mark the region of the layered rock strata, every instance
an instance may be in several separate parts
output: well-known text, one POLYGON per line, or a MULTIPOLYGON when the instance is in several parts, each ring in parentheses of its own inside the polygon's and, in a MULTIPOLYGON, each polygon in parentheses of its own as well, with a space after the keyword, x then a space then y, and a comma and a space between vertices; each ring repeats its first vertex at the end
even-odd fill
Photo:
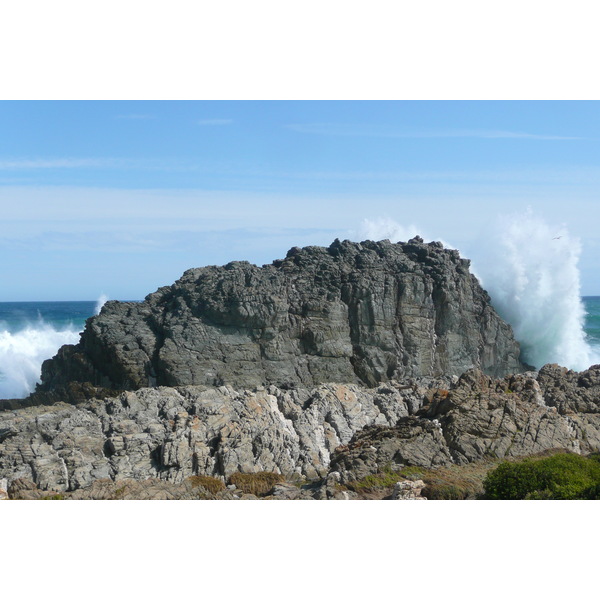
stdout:
POLYGON ((385 384, 376 389, 330 384, 311 389, 285 390, 272 386, 254 391, 238 391, 226 386, 218 387, 147 388, 133 392, 124 392, 118 397, 84 402, 76 406, 60 403, 0 413, 0 477, 30 479, 43 489, 63 491, 89 486, 96 479, 144 479, 153 477, 177 483, 196 474, 226 476, 236 472, 272 471, 314 479, 326 476, 331 454, 338 445, 351 441, 353 434, 370 424, 393 425, 402 417, 419 410, 422 398, 416 387, 385 384))
POLYGON ((426 244, 418 237, 406 243, 336 241, 329 247, 291 248, 286 258, 260 268, 245 262, 189 270, 172 286, 161 288, 140 303, 108 302, 99 315, 89 320, 78 345, 62 347, 57 356, 43 364, 40 393, 51 393, 77 381, 124 391, 157 386, 226 385, 241 388, 270 384, 283 388, 314 386, 323 383, 358 383, 373 387, 386 381, 425 376, 457 375, 476 367, 493 377, 524 370, 510 326, 503 322, 491 306, 489 297, 469 270, 469 261, 436 242, 426 244))

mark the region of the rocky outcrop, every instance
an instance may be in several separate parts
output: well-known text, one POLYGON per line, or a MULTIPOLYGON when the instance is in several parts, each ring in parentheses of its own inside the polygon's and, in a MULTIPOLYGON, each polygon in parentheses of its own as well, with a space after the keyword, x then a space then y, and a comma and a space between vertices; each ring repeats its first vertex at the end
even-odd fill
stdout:
POLYGON ((372 387, 386 381, 425 376, 457 375, 473 367, 497 377, 523 370, 511 328, 498 317, 487 294, 469 272, 469 261, 436 242, 426 244, 418 237, 406 243, 335 241, 329 248, 311 247, 290 249, 286 258, 260 268, 245 262, 189 270, 172 286, 159 289, 140 303, 107 302, 98 316, 89 319, 78 345, 62 347, 56 357, 44 363, 38 395, 51 393, 75 382, 114 389, 131 390, 155 386, 226 385, 241 388, 270 384, 283 388, 308 387, 324 383, 358 383, 372 387))
MULTIPOLYGON (((335 384, 289 390, 272 386, 240 391, 228 386, 215 387, 197 386, 147 388, 113 397, 86 401, 75 406, 63 403, 0 412, 0 480, 7 479, 9 492, 15 481, 33 482, 34 491, 22 486, 19 493, 37 494, 40 489, 71 493, 86 489, 100 481, 156 480, 179 487, 180 498, 197 492, 185 487, 189 477, 203 475, 226 479, 234 472, 253 473, 267 471, 284 474, 290 480, 324 480, 312 493, 312 497, 327 499, 351 497, 340 487, 380 472, 400 472, 410 466, 433 468, 471 463, 488 459, 525 456, 557 448, 584 454, 600 451, 600 364, 578 374, 550 364, 539 371, 494 379, 477 370, 468 371, 455 381, 426 379, 384 383, 375 388, 335 384)), ((272 494, 286 499, 307 496, 282 482, 272 494)), ((164 487, 146 486, 139 494, 167 493, 164 487)), ((107 483, 103 489, 116 490, 107 483)))
POLYGON ((425 396, 423 406, 415 415, 401 418, 394 427, 372 426, 358 432, 347 445, 337 448, 331 459, 330 467, 340 473, 342 483, 354 481, 375 474, 385 465, 398 469, 407 464, 431 468, 453 464, 464 464, 494 458, 506 458, 533 455, 552 449, 561 449, 582 454, 600 451, 600 364, 578 374, 556 365, 546 365, 539 372, 513 375, 500 380, 494 379, 476 370, 467 371, 450 390, 431 390, 425 396))
POLYGON ((195 474, 226 476, 239 471, 246 473, 269 471, 315 479, 326 476, 331 455, 338 445, 348 443, 356 432, 371 424, 393 425, 402 417, 419 409, 423 395, 417 386, 383 385, 376 389, 330 384, 311 389, 285 390, 272 386, 254 391, 237 391, 229 387, 146 388, 135 392, 125 392, 118 397, 84 402, 76 406, 60 403, 0 413, 0 477, 22 478, 34 481, 39 488, 59 491, 72 490, 88 486, 97 479, 138 479, 157 478, 178 483, 195 474))

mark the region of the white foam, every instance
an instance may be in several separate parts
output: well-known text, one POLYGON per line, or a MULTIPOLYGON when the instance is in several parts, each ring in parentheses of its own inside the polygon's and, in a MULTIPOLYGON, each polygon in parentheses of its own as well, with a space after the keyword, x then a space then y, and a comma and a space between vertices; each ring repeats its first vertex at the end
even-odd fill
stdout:
POLYGON ((578 267, 581 245, 578 239, 570 235, 565 226, 552 226, 528 210, 523 213, 500 217, 479 245, 473 258, 474 271, 480 279, 483 287, 488 291, 499 314, 512 325, 517 340, 521 343, 524 360, 538 368, 547 363, 553 362, 577 370, 586 369, 600 358, 587 342, 584 328, 585 312, 580 293, 580 276, 578 267))
POLYGON ((35 389, 35 385, 40 381, 41 367, 43 361, 54 356, 59 348, 65 344, 76 344, 79 339, 79 331, 73 327, 57 330, 41 320, 36 324, 26 325, 22 330, 12 333, 5 329, 0 331, 0 399, 21 398, 25 397, 35 389))

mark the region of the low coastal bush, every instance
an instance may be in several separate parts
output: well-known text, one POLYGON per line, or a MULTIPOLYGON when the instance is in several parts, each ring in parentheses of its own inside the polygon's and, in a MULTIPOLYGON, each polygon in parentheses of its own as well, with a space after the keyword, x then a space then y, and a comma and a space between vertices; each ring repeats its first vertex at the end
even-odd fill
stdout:
POLYGON ((594 499, 600 497, 600 463, 596 457, 585 457, 575 454, 557 454, 557 455, 537 460, 528 459, 518 462, 504 462, 488 474, 484 482, 485 499, 509 499, 513 500, 526 499, 594 499))
POLYGON ((261 496, 268 494, 276 483, 286 481, 283 475, 272 472, 263 471, 256 473, 233 473, 229 478, 229 483, 234 485, 240 490, 245 493, 261 496))

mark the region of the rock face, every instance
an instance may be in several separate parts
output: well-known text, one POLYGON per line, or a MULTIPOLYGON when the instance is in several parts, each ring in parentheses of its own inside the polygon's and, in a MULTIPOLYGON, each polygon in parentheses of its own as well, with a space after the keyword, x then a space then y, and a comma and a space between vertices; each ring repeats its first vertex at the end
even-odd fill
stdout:
POLYGON ((427 498, 421 496, 421 492, 425 486, 424 482, 420 479, 415 481, 404 481, 396 483, 392 495, 392 499, 397 500, 427 500, 427 498))
POLYGON ((152 477, 178 483, 193 475, 227 476, 236 472, 272 471, 315 479, 326 475, 331 455, 336 447, 349 441, 356 432, 371 424, 391 425, 420 407, 422 395, 411 387, 400 389, 388 383, 374 389, 330 384, 311 389, 283 390, 272 386, 254 391, 236 391, 229 387, 146 388, 135 392, 124 392, 119 397, 85 402, 76 406, 60 403, 0 413, 0 479, 6 472, 9 479, 23 478, 34 481, 39 488, 59 491, 72 490, 88 486, 97 479, 144 479, 152 477))
MULTIPOLYGON (((155 479, 181 487, 178 498, 193 494, 185 482, 192 474, 225 477, 236 472, 274 471, 292 478, 325 479, 325 483, 315 493, 315 498, 343 498, 336 485, 356 481, 386 469, 399 470, 406 466, 434 467, 465 464, 489 458, 518 457, 558 448, 584 454, 600 450, 600 364, 580 374, 549 364, 537 374, 525 373, 494 379, 475 369, 465 373, 457 381, 424 379, 404 383, 386 382, 373 389, 357 385, 326 384, 311 388, 282 389, 272 385, 254 390, 235 390, 230 387, 189 386, 177 388, 150 388, 125 392, 116 397, 85 401, 75 406, 63 403, 0 412, 0 479, 24 491, 29 486, 58 492, 85 489, 100 480, 118 481, 155 479)), ((143 493, 165 495, 168 488, 149 484, 143 493)), ((294 489, 281 485, 276 494, 294 498, 294 489)), ((97 484, 98 488, 114 491, 114 486, 97 484)))
POLYGON ((466 372, 450 390, 440 390, 426 394, 422 408, 413 416, 401 418, 394 427, 378 426, 368 427, 356 434, 348 445, 337 448, 331 458, 330 467, 341 473, 341 482, 354 481, 376 473, 382 465, 412 465, 432 468, 454 464, 465 464, 485 459, 525 456, 559 448, 582 454, 600 451, 600 364, 580 374, 555 365, 545 365, 537 375, 531 373, 508 376, 502 380, 495 380, 476 370, 466 372))
POLYGON ((100 315, 90 319, 77 346, 64 346, 54 358, 43 363, 41 391, 48 392, 77 381, 114 389, 135 390, 143 387, 228 384, 238 388, 272 384, 280 387, 311 386, 329 382, 358 383, 373 387, 388 380, 424 376, 458 375, 472 367, 495 377, 524 370, 511 328, 496 315, 489 297, 469 271, 469 261, 436 242, 425 244, 417 237, 407 243, 335 241, 329 248, 313 247, 290 249, 286 258, 260 268, 244 262, 189 270, 174 285, 160 289, 141 303, 107 302, 100 315))

